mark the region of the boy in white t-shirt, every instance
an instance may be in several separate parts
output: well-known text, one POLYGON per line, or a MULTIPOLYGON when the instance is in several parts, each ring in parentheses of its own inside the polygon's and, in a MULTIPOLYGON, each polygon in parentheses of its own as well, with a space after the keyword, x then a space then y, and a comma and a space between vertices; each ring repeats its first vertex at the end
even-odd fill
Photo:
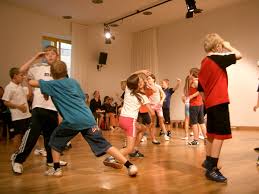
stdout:
POLYGON ((15 67, 10 69, 9 74, 11 79, 10 83, 5 87, 4 95, 3 93, 2 99, 4 103, 9 109, 11 113, 12 120, 14 129, 15 130, 15 134, 22 134, 22 136, 29 127, 30 120, 31 114, 29 111, 29 108, 27 100, 31 97, 31 91, 27 87, 23 87, 21 84, 23 81, 23 75, 19 70, 19 68, 15 68, 15 67))
MULTIPOLYGON (((44 139, 44 143, 45 149, 47 153, 47 166, 53 166, 53 160, 49 143, 50 137, 55 128, 58 126, 58 114, 56 109, 53 103, 50 98, 48 99, 44 97, 39 88, 37 88, 32 91, 34 96, 32 106, 32 112, 31 127, 26 132, 20 147, 18 151, 14 156, 12 162, 12 169, 15 174, 22 174, 23 170, 23 164, 31 152, 35 145, 40 135, 43 134, 44 139)), ((45 81, 53 80, 53 79, 50 73, 50 66, 55 63, 58 59, 58 52, 56 47, 51 46, 47 46, 44 50, 44 52, 40 52, 38 53, 23 65, 20 67, 20 71, 25 73, 28 72, 28 79, 40 80, 41 79, 45 81), (43 57, 46 61, 46 63, 42 63, 34 64, 37 59, 42 59, 43 57)), ((63 161, 59 161, 61 166, 67 165, 67 163, 63 161)))

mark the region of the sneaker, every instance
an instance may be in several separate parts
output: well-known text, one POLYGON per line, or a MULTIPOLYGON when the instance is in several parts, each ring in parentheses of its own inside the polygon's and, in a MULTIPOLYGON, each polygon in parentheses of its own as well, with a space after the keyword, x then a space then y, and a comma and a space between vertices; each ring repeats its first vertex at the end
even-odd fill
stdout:
MULTIPOLYGON (((67 166, 68 163, 64 161, 60 160, 60 166, 67 166)), ((47 163, 47 166, 52 167, 54 167, 54 163, 47 163)))
POLYGON ((194 141, 188 142, 188 145, 195 146, 199 145, 199 142, 196 140, 192 140, 194 141))
POLYGON ((256 151, 259 151, 259 147, 257 147, 253 149, 256 151))
POLYGON ((109 166, 116 169, 120 169, 124 166, 122 164, 118 163, 115 159, 115 157, 114 159, 111 155, 110 157, 107 157, 103 162, 103 163, 105 166, 109 166))
POLYGON ((161 136, 165 134, 161 129, 159 135, 160 136, 161 136))
POLYGON ((188 140, 188 139, 187 135, 186 137, 182 137, 181 140, 188 140))
POLYGON ((147 137, 145 136, 143 136, 141 140, 141 142, 146 142, 147 141, 147 137))
POLYGON ((132 177, 135 177, 137 174, 138 170, 136 166, 134 165, 130 165, 128 169, 128 175, 132 177))
POLYGON ((65 146, 65 150, 68 150, 72 148, 72 144, 70 144, 72 143, 68 144, 65 146))
POLYGON ((15 174, 22 174, 23 172, 23 165, 19 163, 17 163, 13 161, 12 164, 12 169, 15 174))
POLYGON ((160 142, 156 140, 153 140, 152 143, 158 145, 160 144, 160 142))
POLYGON ((34 155, 40 155, 44 157, 48 156, 47 155, 47 151, 46 153, 45 149, 41 148, 43 149, 39 149, 37 147, 34 151, 34 155))
POLYGON ((207 179, 218 182, 222 182, 226 183, 227 182, 227 178, 223 176, 221 172, 220 172, 218 168, 214 167, 216 168, 213 168, 213 169, 209 171, 208 169, 205 174, 205 175, 207 178, 207 179))
POLYGON ((143 154, 137 150, 134 152, 129 154, 130 157, 141 158, 139 157, 144 157, 144 154, 143 154))
POLYGON ((169 141, 170 139, 170 137, 166 135, 164 135, 164 137, 165 141, 169 141))
POLYGON ((171 131, 167 131, 167 135, 168 137, 172 137, 172 135, 171 131))
POLYGON ((56 170, 53 168, 51 168, 45 172, 44 175, 47 176, 54 176, 59 177, 63 175, 62 170, 61 168, 57 168, 56 170))

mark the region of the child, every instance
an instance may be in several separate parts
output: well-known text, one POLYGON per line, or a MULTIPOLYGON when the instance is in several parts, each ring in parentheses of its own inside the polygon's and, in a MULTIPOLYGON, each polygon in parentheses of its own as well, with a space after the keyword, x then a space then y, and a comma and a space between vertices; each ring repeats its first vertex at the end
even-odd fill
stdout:
POLYGON ((164 79, 162 82, 162 88, 165 94, 165 101, 164 99, 162 110, 163 110, 163 114, 165 122, 164 122, 166 126, 167 130, 167 136, 171 137, 171 127, 170 122, 171 124, 170 113, 170 103, 172 94, 178 89, 181 82, 181 80, 179 79, 177 79, 177 82, 174 88, 169 88, 169 81, 168 79, 164 79))
POLYGON ((190 81, 189 74, 185 79, 184 91, 184 95, 182 96, 182 100, 185 105, 185 116, 184 123, 185 133, 185 137, 181 138, 183 140, 188 140, 189 138, 189 114, 190 116, 189 111, 190 104, 189 101, 190 103, 189 95, 190 81))
MULTIPOLYGON (((125 156, 133 152, 136 145, 136 142, 140 142, 141 138, 139 134, 143 132, 143 128, 136 122, 138 115, 139 110, 141 105, 146 105, 151 112, 153 115, 153 113, 149 105, 149 101, 148 99, 141 91, 144 87, 144 82, 142 78, 137 74, 139 73, 143 73, 147 75, 148 73, 149 72, 142 70, 144 71, 140 71, 136 72, 130 76, 127 80, 127 86, 125 89, 124 101, 123 105, 119 119, 119 126, 126 131, 125 132, 125 133, 127 137, 127 144, 125 148, 121 149, 121 153, 125 156)), ((106 161, 109 161, 109 158, 107 158, 106 161)))
POLYGON ((25 132, 29 127, 30 122, 31 114, 29 111, 28 100, 31 96, 31 90, 26 87, 24 87, 21 85, 23 81, 24 76, 23 75, 19 70, 20 69, 15 67, 10 69, 9 74, 11 79, 10 83, 5 87, 4 95, 3 93, 2 99, 4 100, 4 104, 8 107, 11 113, 12 121, 14 129, 15 134, 22 134, 22 137, 23 136, 25 132))
MULTIPOLYGON (((153 94, 149 97, 151 105, 152 110, 156 112, 159 120, 159 124, 164 134, 164 139, 167 141, 171 140, 167 134, 167 131, 165 127, 164 121, 162 108, 163 102, 165 98, 165 94, 162 89, 161 86, 155 83, 156 79, 154 75, 152 74, 148 77, 147 81, 149 89, 150 87, 153 91, 153 94)), ((153 116, 152 119, 152 128, 154 128, 155 120, 155 116, 153 116)))
MULTIPOLYGON (((62 176, 62 171, 60 167, 60 154, 65 148, 67 142, 69 141, 80 132, 85 139, 89 144, 92 150, 97 157, 108 153, 115 157, 119 162, 123 164, 128 168, 128 172, 130 176, 134 176, 137 174, 137 170, 136 166, 132 164, 114 147, 102 137, 101 132, 96 126, 96 122, 92 114, 90 109, 86 106, 85 101, 85 96, 81 89, 80 85, 74 80, 65 76, 67 73, 67 68, 65 63, 61 61, 56 61, 51 67, 51 73, 54 79, 50 81, 38 80, 40 81, 32 80, 29 82, 31 86, 35 87, 39 87, 42 93, 52 98, 55 105, 63 119, 63 120, 53 132, 49 143, 51 147, 52 151, 53 159, 54 163, 54 167, 45 172, 45 175, 50 176, 62 176)), ((121 166, 119 163, 117 166, 121 166)))
POLYGON ((206 111, 207 109, 207 133, 208 139, 206 147, 207 147, 207 154, 206 159, 203 164, 203 166, 206 170, 205 174, 208 179, 219 182, 226 182, 227 180, 219 170, 217 167, 218 162, 222 145, 225 139, 228 139, 232 137, 231 132, 228 106, 229 102, 228 89, 228 81, 226 68, 232 64, 235 64, 237 60, 241 59, 242 57, 240 52, 231 46, 229 42, 224 41, 218 34, 214 33, 206 36, 204 43, 204 48, 207 54, 207 56, 202 60, 200 73, 199 74, 199 83, 198 90, 204 92, 206 111))
POLYGON ((190 121, 191 127, 193 131, 194 135, 194 137, 193 141, 189 142, 188 144, 192 146, 197 146, 199 143, 199 125, 204 136, 205 138, 206 136, 206 128, 204 120, 204 113, 203 111, 204 109, 202 97, 197 90, 198 82, 198 77, 199 69, 197 68, 192 68, 190 71, 189 79, 190 79, 189 95, 188 97, 190 101, 190 109, 189 107, 190 115, 190 121))
MULTIPOLYGON (((58 123, 58 115, 55 107, 50 99, 46 100, 41 93, 39 88, 35 88, 33 92, 32 114, 31 123, 30 129, 27 130, 18 151, 14 156, 12 162, 12 169, 15 174, 23 174, 23 164, 31 152, 35 145, 40 135, 43 134, 44 139, 44 143, 45 149, 47 153, 47 158, 46 156, 48 166, 53 166, 53 159, 51 153, 51 149, 49 145, 49 140, 53 130, 57 127, 58 123)), ((20 68, 20 72, 24 73, 28 73, 28 78, 37 80, 42 79, 47 81, 52 79, 50 72, 50 66, 58 60, 58 52, 56 47, 51 46, 47 46, 44 50, 44 52, 40 52, 38 53, 23 65, 20 68), (42 58, 46 60, 46 63, 40 63, 32 65, 35 61, 42 58)), ((67 163, 61 160, 61 165, 67 165, 67 163)))

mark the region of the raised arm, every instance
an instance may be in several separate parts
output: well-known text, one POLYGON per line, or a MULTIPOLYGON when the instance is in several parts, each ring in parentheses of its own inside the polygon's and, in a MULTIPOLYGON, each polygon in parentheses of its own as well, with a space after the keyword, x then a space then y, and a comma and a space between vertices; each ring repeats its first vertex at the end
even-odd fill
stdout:
POLYGON ((38 59, 42 58, 45 54, 45 52, 38 52, 37 54, 30 59, 20 67, 20 72, 24 73, 27 72, 30 67, 33 63, 35 61, 38 59))
POLYGON ((175 92, 179 87, 181 83, 181 79, 177 78, 177 82, 175 86, 174 85, 173 89, 175 92))
POLYGON ((240 60, 242 57, 241 53, 239 52, 241 51, 239 51, 233 47, 231 46, 229 42, 224 41, 222 44, 224 48, 228 50, 229 51, 234 53, 236 57, 236 60, 240 60))

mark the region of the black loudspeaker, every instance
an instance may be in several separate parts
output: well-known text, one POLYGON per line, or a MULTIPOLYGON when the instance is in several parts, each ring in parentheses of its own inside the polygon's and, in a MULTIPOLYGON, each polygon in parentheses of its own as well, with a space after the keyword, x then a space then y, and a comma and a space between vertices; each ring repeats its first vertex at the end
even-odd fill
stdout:
POLYGON ((99 59, 99 64, 104 65, 106 64, 108 53, 102 52, 100 52, 99 59))

